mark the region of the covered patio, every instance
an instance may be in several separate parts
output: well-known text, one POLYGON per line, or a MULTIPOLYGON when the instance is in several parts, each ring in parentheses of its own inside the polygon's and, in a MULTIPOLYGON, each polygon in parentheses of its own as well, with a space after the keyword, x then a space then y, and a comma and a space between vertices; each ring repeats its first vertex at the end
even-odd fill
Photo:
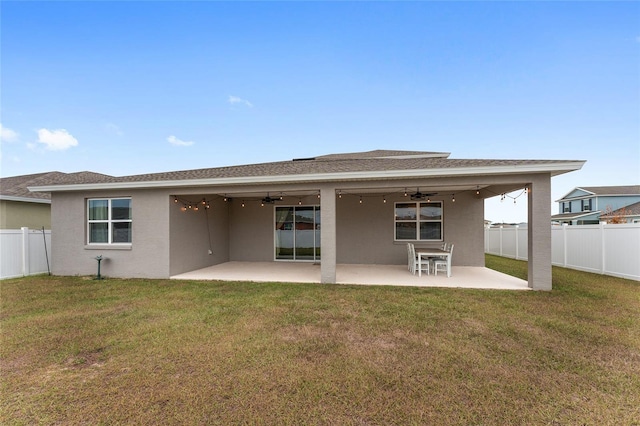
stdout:
MULTIPOLYGON (((375 265, 353 264, 338 264, 336 268, 336 284, 377 285, 462 288, 475 289, 531 290, 527 281, 517 278, 483 267, 457 266, 452 267, 452 277, 447 277, 445 273, 418 276, 410 273, 405 265, 375 265)), ((188 280, 205 280, 274 282, 321 283, 320 265, 316 263, 280 262, 250 262, 232 261, 172 276, 171 279, 188 280)))

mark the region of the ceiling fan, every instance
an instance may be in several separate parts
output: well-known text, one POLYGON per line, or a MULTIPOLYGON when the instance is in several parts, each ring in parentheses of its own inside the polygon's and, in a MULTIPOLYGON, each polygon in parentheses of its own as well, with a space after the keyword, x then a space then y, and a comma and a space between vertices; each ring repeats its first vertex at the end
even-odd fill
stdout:
POLYGON ((410 195, 411 200, 423 200, 427 199, 432 196, 437 195, 437 193, 421 193, 419 189, 420 188, 417 188, 417 192, 413 194, 410 195))
POLYGON ((282 197, 274 198, 270 197, 268 193, 267 196, 262 199, 262 204, 273 204, 277 201, 282 200, 282 197))

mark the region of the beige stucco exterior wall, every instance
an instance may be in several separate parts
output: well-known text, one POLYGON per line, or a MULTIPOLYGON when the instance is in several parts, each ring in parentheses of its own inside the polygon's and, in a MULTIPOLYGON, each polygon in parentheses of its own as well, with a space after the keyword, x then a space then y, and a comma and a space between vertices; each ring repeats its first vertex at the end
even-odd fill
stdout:
MULTIPOLYGON (((301 200, 303 205, 321 205, 324 220, 335 219, 336 250, 335 257, 337 263, 365 264, 406 264, 406 242, 394 240, 394 203, 408 200, 396 188, 407 186, 412 191, 416 188, 468 186, 477 182, 490 186, 494 192, 533 182, 540 190, 530 203, 535 205, 533 217, 536 228, 548 226, 550 214, 549 174, 529 175, 512 176, 454 177, 422 180, 362 182, 354 183, 281 185, 268 187, 256 185, 243 187, 159 189, 80 192, 53 192, 52 197, 53 247, 52 272, 57 275, 94 275, 97 270, 96 255, 103 255, 102 274, 113 277, 133 277, 166 278, 176 274, 229 261, 274 261, 274 205, 261 206, 258 198, 247 199, 244 208, 242 196, 235 196, 232 201, 225 202, 214 194, 236 192, 271 193, 308 190, 317 192, 321 187, 325 199, 333 194, 335 202, 335 217, 325 210, 332 205, 312 194, 301 200), (86 199, 92 197, 131 197, 133 210, 133 243, 128 247, 90 246, 86 244, 86 199), (176 191, 181 198, 214 200, 209 211, 183 212, 172 200, 176 191), (358 188, 377 188, 375 193, 363 190, 363 203, 359 204, 358 188), (339 187, 346 195, 340 198, 331 190, 339 187), (396 189, 386 193, 384 187, 396 189)), ((431 199, 443 202, 444 218, 444 240, 455 245, 452 261, 454 266, 484 266, 484 197, 472 191, 458 192, 453 203, 449 191, 441 191, 431 199)), ((546 264, 529 271, 541 281, 543 290, 548 286, 550 262, 544 250, 551 250, 545 233, 542 239, 532 238, 542 249, 530 248, 535 258, 546 264)), ((299 197, 286 197, 275 205, 298 205, 299 197)), ((417 242, 418 247, 440 246, 440 242, 429 243, 417 242)))
MULTIPOLYGON (((394 241, 394 203, 408 201, 403 195, 386 196, 387 202, 383 203, 383 194, 367 194, 360 205, 358 197, 350 196, 336 197, 337 263, 358 264, 404 264, 406 260, 406 242, 394 241)), ((234 199, 229 208, 229 260, 238 261, 274 261, 274 205, 261 206, 257 201, 246 202, 243 208, 241 199, 234 199)), ((455 244, 453 260, 453 265, 476 266, 484 266, 484 241, 483 222, 484 200, 469 194, 460 194, 453 203, 450 197, 433 197, 433 201, 443 201, 444 217, 444 241, 455 244)), ((297 205, 297 199, 285 199, 276 204, 282 206, 297 205)), ((303 201, 305 205, 316 205, 321 202, 311 197, 303 201)), ((417 243, 419 247, 440 246, 441 242, 434 243, 417 243)))
POLYGON ((27 227, 33 229, 40 229, 44 226, 45 229, 51 229, 51 205, 47 203, 38 203, 4 200, 0 200, 0 229, 19 229, 23 227, 27 227))
MULTIPOLYGON (((394 241, 394 211, 396 202, 406 202, 411 200, 401 195, 386 196, 387 203, 384 203, 381 195, 363 197, 363 204, 355 197, 344 197, 337 202, 337 239, 338 263, 357 264, 406 264, 406 241, 394 241)), ((432 201, 443 201, 443 233, 444 241, 455 244, 452 264, 458 266, 484 266, 483 200, 467 195, 459 195, 453 203, 450 197, 432 197, 432 201)), ((442 242, 415 242, 417 247, 439 247, 442 242)))
POLYGON ((53 248, 52 271, 55 275, 87 275, 96 274, 97 270, 96 256, 103 255, 101 273, 106 276, 119 277, 128 277, 165 278, 169 277, 169 198, 161 191, 140 191, 112 192, 103 191, 87 193, 52 193, 52 244, 53 248), (126 246, 87 245, 86 206, 86 199, 94 197, 128 197, 132 197, 132 245, 126 246))
MULTIPOLYGON (((215 202, 210 204, 210 209, 201 208, 197 211, 180 211, 181 204, 176 205, 170 201, 169 213, 170 231, 170 274, 174 275, 229 261, 229 211, 230 203, 215 202)), ((188 197, 195 202, 200 199, 207 198, 207 194, 188 197)))

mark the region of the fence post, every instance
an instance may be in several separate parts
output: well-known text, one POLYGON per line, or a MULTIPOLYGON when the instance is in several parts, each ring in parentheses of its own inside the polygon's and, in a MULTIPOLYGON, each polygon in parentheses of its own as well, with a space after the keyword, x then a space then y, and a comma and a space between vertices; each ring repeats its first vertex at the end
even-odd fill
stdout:
POLYGON ((563 267, 567 267, 567 235, 568 223, 563 223, 562 228, 562 238, 563 244, 562 242, 563 258, 563 267))
POLYGON ((519 229, 519 225, 515 225, 515 259, 518 260, 519 260, 519 246, 518 239, 519 229))
POLYGON ((499 229, 499 242, 500 242, 499 246, 499 250, 500 256, 503 256, 503 225, 501 225, 499 229))
POLYGON ((601 274, 605 274, 606 269, 605 265, 606 261, 605 244, 605 222, 600 222, 600 228, 601 250, 601 274))
POLYGON ((21 227, 22 237, 22 275, 25 276, 29 275, 29 265, 30 261, 29 256, 29 227, 21 227))

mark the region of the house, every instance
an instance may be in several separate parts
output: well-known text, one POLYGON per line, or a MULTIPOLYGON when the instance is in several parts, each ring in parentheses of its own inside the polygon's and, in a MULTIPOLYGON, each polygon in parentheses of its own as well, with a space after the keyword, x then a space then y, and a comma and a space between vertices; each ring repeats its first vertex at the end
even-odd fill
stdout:
MULTIPOLYGON (((626 212, 629 223, 640 218, 640 214, 633 214, 626 211, 632 208, 635 204, 640 203, 640 185, 628 185, 625 186, 576 187, 560 199, 556 201, 559 207, 559 213, 551 217, 552 221, 562 224, 577 225, 596 224, 626 212)), ((636 206, 632 211, 638 211, 636 206)))
POLYGON ((58 275, 93 274, 96 267, 95 257, 103 255, 103 273, 113 277, 169 278, 178 274, 232 261, 255 262, 320 262, 320 283, 336 283, 336 264, 366 264, 397 265, 406 264, 406 242, 413 242, 424 247, 439 247, 443 240, 457 245, 452 265, 484 267, 484 198, 528 187, 529 287, 540 290, 551 290, 550 182, 552 176, 580 169, 585 161, 561 160, 495 160, 451 159, 449 153, 435 152, 378 150, 367 152, 335 154, 268 163, 117 177, 76 176, 76 181, 35 185, 29 190, 52 193, 53 273, 58 275))
POLYGON ((640 201, 635 203, 634 203, 615 210, 608 211, 606 210, 600 217, 600 222, 611 223, 640 223, 640 201))
POLYGON ((51 229, 51 196, 49 192, 29 191, 28 187, 49 184, 54 182, 63 183, 70 179, 74 181, 79 178, 86 179, 97 179, 104 175, 88 172, 69 174, 53 171, 41 173, 0 178, 0 229, 18 229, 25 227, 36 229, 44 228, 51 229))

